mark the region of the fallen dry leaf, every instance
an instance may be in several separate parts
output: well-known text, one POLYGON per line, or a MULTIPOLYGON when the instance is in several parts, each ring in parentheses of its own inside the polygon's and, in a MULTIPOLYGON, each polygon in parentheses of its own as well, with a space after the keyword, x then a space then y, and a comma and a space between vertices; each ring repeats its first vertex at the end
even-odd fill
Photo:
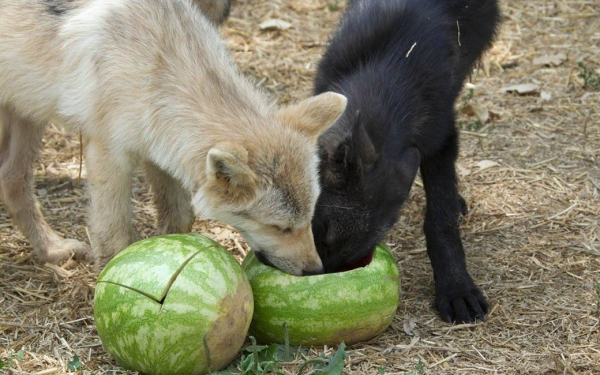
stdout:
POLYGON ((62 278, 68 278, 72 276, 74 272, 72 272, 54 264, 47 263, 46 262, 45 267, 51 270, 57 275, 62 278))
POLYGON ((564 53, 557 53, 559 54, 551 55, 546 55, 538 57, 533 60, 533 65, 539 65, 552 67, 556 67, 562 65, 567 59, 567 55, 564 53))
POLYGON ((461 178, 470 175, 471 171, 470 169, 465 167, 461 164, 460 163, 456 163, 456 169, 458 174, 461 178))
POLYGON ((479 171, 481 171, 494 167, 499 166, 499 163, 489 160, 483 160, 476 164, 476 166, 480 168, 479 171))
POLYGON ((270 19, 263 22, 258 26, 262 30, 284 30, 288 29, 292 26, 291 23, 284 21, 280 19, 270 19))
POLYGON ((487 123, 490 119, 490 113, 486 107, 480 104, 476 103, 469 103, 462 111, 463 113, 470 116, 475 116, 483 124, 487 123))
POLYGON ((416 323, 413 318, 408 318, 408 319, 404 321, 403 326, 404 331, 407 335, 412 336, 415 334, 414 331, 416 327, 416 323))
POLYGON ((547 92, 542 90, 540 93, 540 96, 542 100, 547 101, 552 99, 552 94, 551 94, 547 92))
POLYGON ((520 95, 532 95, 539 94, 540 90, 539 86, 535 84, 518 84, 516 85, 506 86, 501 88, 500 91, 504 93, 515 93, 515 92, 520 95))
POLYGON ((580 99, 582 104, 587 104, 587 102, 588 98, 592 96, 594 94, 591 92, 585 92, 580 99))

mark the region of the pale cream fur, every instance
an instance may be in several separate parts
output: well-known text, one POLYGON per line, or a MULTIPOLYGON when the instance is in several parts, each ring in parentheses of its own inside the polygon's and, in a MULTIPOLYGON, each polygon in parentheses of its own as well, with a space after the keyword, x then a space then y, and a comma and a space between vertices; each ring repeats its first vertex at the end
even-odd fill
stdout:
POLYGON ((314 246, 310 224, 319 189, 317 179, 316 138, 339 117, 345 108, 346 99, 339 94, 326 93, 281 110, 272 106, 264 95, 238 73, 214 26, 196 8, 190 0, 64 0, 65 12, 54 15, 43 0, 6 0, 0 9, 0 195, 16 223, 30 241, 38 261, 60 262, 74 255, 79 258, 91 257, 86 244, 58 236, 45 222, 33 193, 31 164, 38 155, 46 123, 53 122, 83 134, 90 196, 90 229, 94 260, 101 266, 137 238, 131 223, 130 191, 132 174, 136 166, 143 165, 153 189, 160 233, 184 232, 190 229, 194 214, 227 222, 239 230, 252 247, 280 269, 293 274, 321 271, 322 265, 314 246))

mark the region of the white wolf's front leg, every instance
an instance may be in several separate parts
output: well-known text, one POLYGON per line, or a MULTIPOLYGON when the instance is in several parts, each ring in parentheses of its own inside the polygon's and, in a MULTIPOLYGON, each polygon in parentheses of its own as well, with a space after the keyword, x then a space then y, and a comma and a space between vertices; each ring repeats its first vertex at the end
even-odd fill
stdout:
POLYGON ((181 183, 159 168, 154 164, 150 162, 145 163, 146 176, 152 188, 153 196, 153 201, 157 211, 157 227, 159 234, 182 233, 186 233, 190 231, 194 220, 194 214, 191 205, 191 196, 184 188, 181 183))
POLYGON ((130 192, 132 179, 133 163, 129 156, 108 147, 98 140, 86 141, 86 160, 88 173, 89 189, 91 199, 89 216, 92 246, 94 251, 96 265, 102 267, 115 255, 136 240, 137 236, 132 225, 132 214, 130 192))
POLYGON ((40 210, 38 202, 34 195, 33 184, 33 172, 32 165, 39 153, 45 128, 44 124, 35 122, 24 118, 18 115, 15 110, 0 106, 0 197, 5 203, 16 225, 28 239, 34 251, 35 260, 42 263, 48 262, 58 264, 67 260, 71 257, 78 259, 87 259, 90 255, 89 246, 85 243, 72 239, 65 239, 53 231, 45 220, 40 210))

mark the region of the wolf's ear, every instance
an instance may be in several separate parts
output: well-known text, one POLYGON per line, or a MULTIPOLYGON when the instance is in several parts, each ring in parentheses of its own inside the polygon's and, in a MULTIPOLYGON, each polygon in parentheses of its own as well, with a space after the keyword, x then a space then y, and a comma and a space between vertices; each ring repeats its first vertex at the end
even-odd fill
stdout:
POLYGON ((378 160, 379 156, 376 151, 375 147, 369 135, 366 130, 364 125, 359 121, 358 121, 353 130, 353 144, 356 149, 360 159, 364 167, 368 168, 374 164, 378 160))
POLYGON ((346 97, 340 94, 332 92, 328 92, 306 99, 294 105, 291 105, 281 109, 279 114, 283 120, 291 124, 308 135, 315 140, 337 120, 345 110, 347 103, 346 97))
POLYGON ((225 195, 230 199, 237 201, 251 199, 254 195, 257 187, 258 179, 254 172, 248 164, 248 152, 242 145, 231 142, 222 142, 217 144, 209 150, 207 157, 206 173, 209 184, 221 194, 225 195))
POLYGON ((341 142, 336 148, 332 154, 329 159, 329 163, 332 169, 336 171, 336 172, 340 172, 345 171, 348 167, 349 160, 350 154, 349 156, 350 149, 346 142, 341 142))
POLYGON ((354 164, 352 150, 350 146, 351 142, 351 134, 350 134, 336 146, 334 150, 323 158, 326 164, 320 168, 320 173, 323 178, 323 182, 327 187, 337 189, 343 188, 348 182, 349 175, 355 171, 352 168, 354 164))

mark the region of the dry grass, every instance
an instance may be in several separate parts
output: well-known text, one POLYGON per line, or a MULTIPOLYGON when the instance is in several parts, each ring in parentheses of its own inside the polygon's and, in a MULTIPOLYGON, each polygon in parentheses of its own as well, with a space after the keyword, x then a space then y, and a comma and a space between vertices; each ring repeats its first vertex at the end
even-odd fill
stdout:
MULTIPOLYGON (((346 367, 348 374, 376 374, 381 366, 387 375, 413 371, 418 360, 424 362, 426 374, 600 374, 600 315, 593 283, 600 282, 600 168, 600 92, 584 89, 577 65, 579 61, 596 70, 600 59, 600 3, 595 0, 537 0, 503 2, 505 20, 500 38, 473 81, 476 86, 471 102, 479 103, 500 116, 494 122, 478 126, 472 117, 460 116, 463 128, 460 167, 463 194, 469 203, 470 212, 463 222, 463 235, 471 273, 489 299, 493 310, 484 324, 453 326, 441 322, 431 307, 433 284, 422 231, 424 196, 421 188, 416 185, 403 211, 403 217, 387 239, 397 258, 402 272, 402 302, 392 327, 373 341, 352 346, 346 367), (550 100, 500 93, 500 87, 519 83, 535 83, 552 96, 550 100), (563 52, 569 59, 557 67, 533 66, 533 58, 563 52), (476 165, 484 159, 498 164, 484 170, 476 165), (408 320, 417 324, 413 331, 403 329, 408 320)), ((93 325, 92 303, 95 275, 87 265, 71 263, 61 267, 33 266, 29 245, 11 223, 4 207, 0 206, 0 359, 10 352, 24 349, 24 359, 15 363, 9 373, 67 373, 67 362, 76 354, 82 358, 87 373, 100 373, 119 368, 102 348, 93 325)), ((326 6, 334 0, 238 0, 230 20, 221 28, 241 68, 282 103, 308 97, 317 61, 341 13, 326 6), (284 31, 261 32, 257 24, 272 17, 289 21, 293 27, 284 31)), ((44 210, 52 226, 67 235, 86 240, 85 223, 86 196, 77 183, 78 159, 78 139, 54 128, 47 132, 45 153, 37 165, 37 187, 44 210)), ((152 235, 154 218, 147 189, 140 176, 133 190, 138 231, 147 236, 152 235)), ((199 220, 193 230, 216 237, 239 258, 248 249, 239 236, 226 226, 199 220)), ((295 373, 298 366, 286 366, 288 372, 295 373)))

